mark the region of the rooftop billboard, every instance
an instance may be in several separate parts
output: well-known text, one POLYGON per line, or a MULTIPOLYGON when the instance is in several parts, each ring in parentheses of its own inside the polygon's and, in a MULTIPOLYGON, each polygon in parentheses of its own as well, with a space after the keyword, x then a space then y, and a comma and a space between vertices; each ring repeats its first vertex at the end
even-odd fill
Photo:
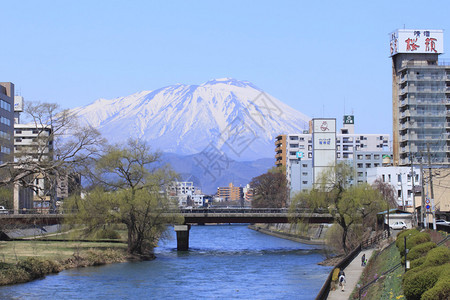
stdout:
POLYGON ((390 34, 390 55, 392 56, 399 53, 431 53, 440 54, 444 52, 443 41, 443 30, 422 30, 404 29, 400 29, 390 34))

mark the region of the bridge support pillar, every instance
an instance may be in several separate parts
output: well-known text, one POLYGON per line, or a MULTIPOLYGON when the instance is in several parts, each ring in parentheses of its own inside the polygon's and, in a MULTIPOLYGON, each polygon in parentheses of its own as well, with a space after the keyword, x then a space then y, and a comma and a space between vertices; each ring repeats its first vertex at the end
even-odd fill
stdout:
POLYGON ((177 239, 177 250, 180 251, 187 251, 189 248, 189 235, 190 225, 174 225, 174 229, 176 233, 177 239))

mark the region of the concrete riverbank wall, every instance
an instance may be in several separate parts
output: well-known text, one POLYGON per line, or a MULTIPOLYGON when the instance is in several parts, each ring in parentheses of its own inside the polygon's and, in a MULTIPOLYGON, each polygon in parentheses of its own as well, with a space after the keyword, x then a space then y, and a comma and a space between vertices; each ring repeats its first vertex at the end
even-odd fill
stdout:
POLYGON ((306 229, 304 229, 304 225, 299 224, 279 223, 274 224, 253 224, 249 226, 249 228, 260 232, 281 238, 289 239, 290 240, 307 244, 317 245, 321 245, 325 244, 325 234, 328 229, 328 225, 317 224, 311 225, 306 229))

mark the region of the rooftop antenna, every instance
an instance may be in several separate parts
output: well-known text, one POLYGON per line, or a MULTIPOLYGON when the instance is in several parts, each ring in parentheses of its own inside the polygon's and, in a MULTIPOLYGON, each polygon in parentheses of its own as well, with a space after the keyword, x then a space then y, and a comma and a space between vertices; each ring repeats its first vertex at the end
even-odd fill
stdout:
POLYGON ((346 115, 345 111, 346 112, 345 108, 347 107, 345 107, 346 101, 345 100, 346 100, 344 96, 344 117, 346 115))

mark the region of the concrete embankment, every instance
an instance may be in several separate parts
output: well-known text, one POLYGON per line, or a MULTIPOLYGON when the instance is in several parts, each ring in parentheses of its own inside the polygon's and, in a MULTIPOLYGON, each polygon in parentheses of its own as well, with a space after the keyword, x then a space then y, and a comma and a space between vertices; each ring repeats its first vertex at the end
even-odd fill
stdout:
POLYGON ((286 224, 280 223, 278 224, 255 224, 249 225, 249 228, 263 233, 281 238, 288 239, 297 242, 314 245, 325 245, 324 236, 326 231, 328 227, 321 225, 313 225, 309 227, 306 231, 304 230, 302 234, 299 234, 300 230, 297 224, 286 224))

